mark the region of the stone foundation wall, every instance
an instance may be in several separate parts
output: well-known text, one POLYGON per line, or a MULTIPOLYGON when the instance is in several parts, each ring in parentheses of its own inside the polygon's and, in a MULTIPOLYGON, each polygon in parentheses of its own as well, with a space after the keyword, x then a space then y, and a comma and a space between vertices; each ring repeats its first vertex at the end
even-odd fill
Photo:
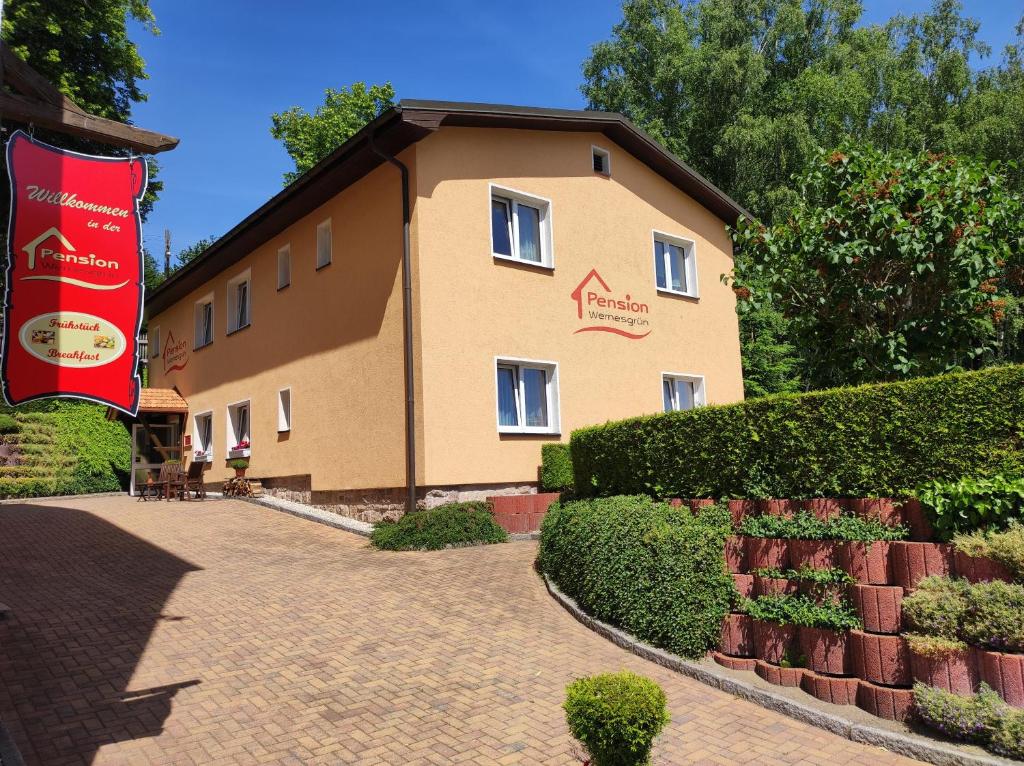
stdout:
MULTIPOLYGON (((337 514, 371 523, 383 520, 397 520, 405 513, 406 487, 376 488, 349 490, 312 490, 310 476, 299 476, 260 478, 265 493, 279 498, 311 505, 337 514)), ((429 509, 451 502, 482 501, 491 496, 532 494, 537 492, 536 483, 520 483, 516 484, 469 484, 418 488, 417 503, 419 508, 429 509)))

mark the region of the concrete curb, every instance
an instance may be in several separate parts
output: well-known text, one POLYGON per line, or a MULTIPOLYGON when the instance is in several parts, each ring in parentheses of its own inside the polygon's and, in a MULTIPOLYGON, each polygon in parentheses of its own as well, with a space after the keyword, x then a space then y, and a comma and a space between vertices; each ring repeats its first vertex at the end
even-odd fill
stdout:
POLYGON ((212 496, 221 499, 239 500, 286 513, 301 518, 365 537, 369 537, 373 530, 373 524, 345 517, 314 507, 291 501, 266 496, 256 497, 234 497, 226 498, 220 493, 207 492, 208 496, 212 496))
POLYGON ((728 676, 704 665, 684 659, 638 640, 627 633, 592 617, 582 610, 574 600, 563 593, 545 574, 545 584, 552 597, 576 619, 591 630, 631 653, 708 685, 787 716, 856 742, 877 746, 898 754, 941 766, 1020 766, 1020 762, 997 757, 963 752, 954 746, 922 737, 911 732, 895 732, 857 722, 836 714, 820 710, 728 676))
POLYGON ((21 504, 31 504, 36 502, 62 500, 67 500, 127 496, 127 491, 118 491, 114 492, 93 493, 85 494, 18 498, 0 499, 0 505, 21 504))

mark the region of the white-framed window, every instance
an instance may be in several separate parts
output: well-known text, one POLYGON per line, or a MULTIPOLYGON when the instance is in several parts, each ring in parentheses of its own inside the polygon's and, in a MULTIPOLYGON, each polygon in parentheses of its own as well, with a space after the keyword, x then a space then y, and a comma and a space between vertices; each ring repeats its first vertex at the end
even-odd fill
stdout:
POLYGON ((551 214, 551 201, 546 199, 490 184, 491 243, 492 254, 494 258, 509 260, 550 268, 554 268, 551 214))
POLYGON ((281 433, 291 431, 291 387, 282 389, 278 391, 278 432, 281 433))
POLYGON ((154 359, 159 358, 161 354, 161 331, 159 325, 148 329, 147 335, 148 349, 148 354, 149 358, 154 359))
POLYGON ((328 265, 332 262, 332 224, 330 218, 318 224, 316 230, 316 269, 320 269, 328 265))
POLYGON ((214 297, 212 293, 196 301, 194 312, 195 329, 194 338, 194 349, 199 349, 212 343, 214 336, 213 332, 214 326, 214 297))
POLYGON ((213 458, 213 429, 212 410, 197 414, 193 417, 193 443, 194 453, 192 458, 194 462, 210 462, 213 458))
POLYGON ((558 365, 554 362, 500 357, 495 360, 496 381, 497 421, 499 433, 523 433, 560 434, 558 382, 558 365))
POLYGON ((611 176, 610 161, 610 152, 606 149, 596 146, 592 146, 592 163, 594 172, 602 175, 611 176))
POLYGON ((653 235, 656 284, 657 290, 691 297, 698 297, 695 244, 692 240, 655 231, 653 235))
POLYGON ((227 286, 227 330, 229 334, 249 326, 251 322, 251 270, 247 270, 230 280, 227 286))
POLYGON ((281 290, 290 285, 291 275, 291 263, 290 244, 286 244, 278 250, 277 257, 277 290, 281 290))
POLYGON ((662 373, 662 388, 663 408, 665 412, 688 410, 705 405, 705 380, 703 376, 681 373, 662 373))
POLYGON ((246 400, 229 404, 227 408, 227 441, 228 458, 245 457, 250 454, 251 442, 251 421, 250 400, 246 400))

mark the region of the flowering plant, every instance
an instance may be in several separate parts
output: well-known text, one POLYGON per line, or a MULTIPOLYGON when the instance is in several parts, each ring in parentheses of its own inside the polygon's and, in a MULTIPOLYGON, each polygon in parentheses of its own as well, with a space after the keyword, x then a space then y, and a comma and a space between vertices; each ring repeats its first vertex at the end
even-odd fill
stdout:
POLYGON ((243 440, 234 446, 231 450, 241 450, 250 448, 250 440, 243 440))

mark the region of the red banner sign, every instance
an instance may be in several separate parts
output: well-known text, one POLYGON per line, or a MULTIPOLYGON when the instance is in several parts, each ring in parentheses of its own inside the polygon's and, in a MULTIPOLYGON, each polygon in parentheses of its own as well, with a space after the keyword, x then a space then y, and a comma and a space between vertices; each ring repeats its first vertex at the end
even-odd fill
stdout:
POLYGON ((142 159, 97 157, 75 153, 44 144, 17 130, 8 142, 7 159, 11 188, 11 215, 9 227, 2 355, 2 381, 5 400, 12 405, 49 397, 75 397, 106 404, 135 415, 139 400, 138 343, 143 297, 143 270, 139 205, 147 184, 147 166, 142 159))

